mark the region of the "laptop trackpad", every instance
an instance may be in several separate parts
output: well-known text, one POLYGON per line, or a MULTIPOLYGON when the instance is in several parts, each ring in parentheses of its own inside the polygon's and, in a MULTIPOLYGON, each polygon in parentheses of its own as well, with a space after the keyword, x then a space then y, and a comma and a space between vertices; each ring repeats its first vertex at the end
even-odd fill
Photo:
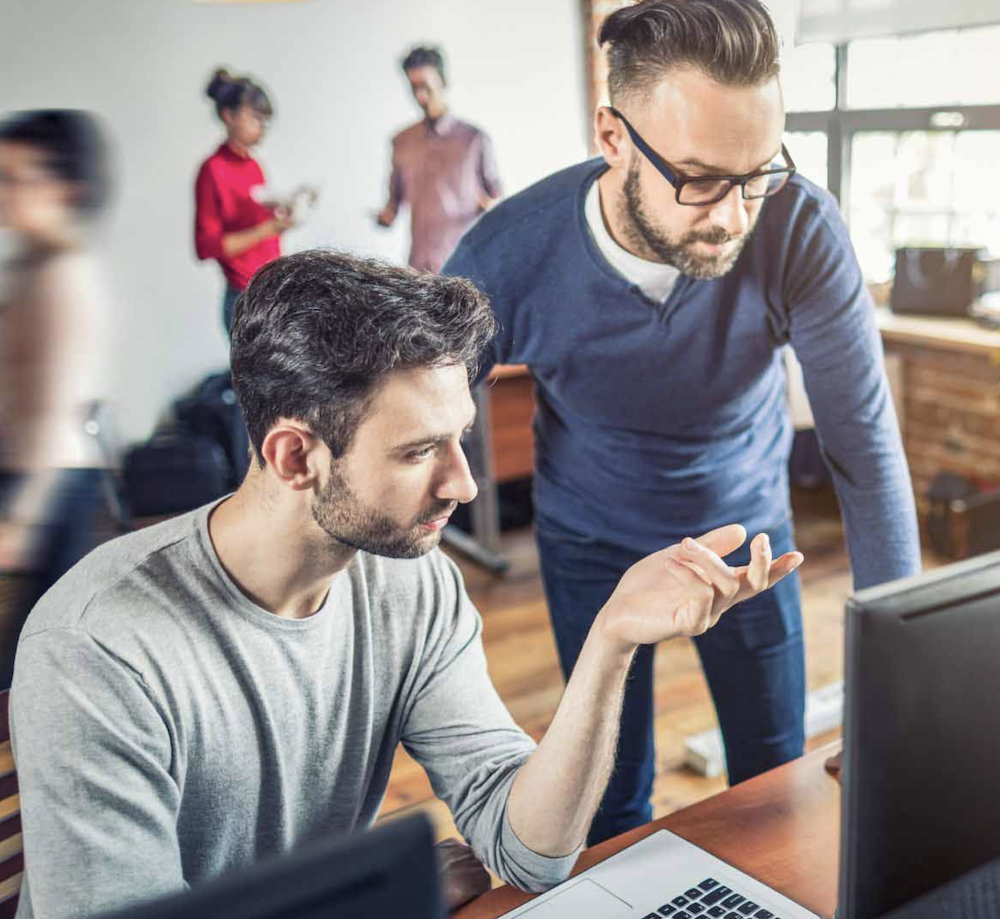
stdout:
POLYGON ((576 919, 599 919, 629 912, 632 907, 592 880, 585 878, 534 907, 526 909, 521 915, 530 915, 532 919, 542 919, 549 916, 572 917, 576 919))

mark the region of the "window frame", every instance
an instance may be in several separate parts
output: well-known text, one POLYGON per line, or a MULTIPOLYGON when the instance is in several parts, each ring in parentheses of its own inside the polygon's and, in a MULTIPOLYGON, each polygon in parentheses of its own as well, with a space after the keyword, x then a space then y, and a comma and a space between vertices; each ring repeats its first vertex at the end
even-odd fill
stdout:
POLYGON ((786 132, 825 132, 827 140, 827 186, 849 218, 850 186, 852 144, 856 134, 871 132, 899 133, 908 131, 956 133, 981 130, 1000 131, 1000 104, 888 108, 847 108, 848 42, 835 45, 834 108, 822 111, 790 112, 786 114, 786 132), (935 124, 935 119, 944 115, 955 121, 961 117, 961 124, 935 124))

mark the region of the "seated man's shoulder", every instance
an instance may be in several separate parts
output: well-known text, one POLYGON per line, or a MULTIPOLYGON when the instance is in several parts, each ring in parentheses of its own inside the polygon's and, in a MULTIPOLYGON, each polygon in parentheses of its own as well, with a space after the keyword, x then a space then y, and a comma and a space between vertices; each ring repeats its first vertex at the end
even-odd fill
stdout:
POLYGON ((177 611, 184 609, 183 599, 199 567, 199 535, 196 518, 202 509, 114 539, 98 547, 67 572, 39 601, 30 614, 22 632, 22 640, 58 629, 80 629, 97 639, 111 644, 176 618, 177 611))

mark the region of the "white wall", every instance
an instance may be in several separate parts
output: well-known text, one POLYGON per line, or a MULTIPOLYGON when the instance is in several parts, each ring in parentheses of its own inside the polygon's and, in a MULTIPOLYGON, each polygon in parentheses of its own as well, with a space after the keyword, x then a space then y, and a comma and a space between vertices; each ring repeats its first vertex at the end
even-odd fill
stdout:
POLYGON ((389 232, 375 229, 370 213, 384 202, 389 137, 418 116, 397 63, 402 52, 417 41, 440 43, 448 57, 452 110, 487 129, 494 139, 506 191, 512 192, 587 155, 581 27, 578 0, 507 0, 503 3, 450 0, 317 0, 284 4, 204 4, 181 0, 0 0, 0 113, 16 108, 83 107, 99 113, 111 129, 119 158, 119 193, 106 234, 109 272, 117 317, 115 392, 121 431, 126 439, 145 437, 170 401, 208 372, 225 366, 226 347, 220 324, 221 274, 216 264, 195 262, 192 240, 192 184, 198 164, 220 143, 221 129, 203 89, 212 70, 221 63, 259 78, 268 88, 278 112, 259 155, 271 183, 287 187, 304 180, 321 185, 322 199, 308 226, 286 233, 284 251, 327 244, 403 261, 408 233, 403 221, 389 232))

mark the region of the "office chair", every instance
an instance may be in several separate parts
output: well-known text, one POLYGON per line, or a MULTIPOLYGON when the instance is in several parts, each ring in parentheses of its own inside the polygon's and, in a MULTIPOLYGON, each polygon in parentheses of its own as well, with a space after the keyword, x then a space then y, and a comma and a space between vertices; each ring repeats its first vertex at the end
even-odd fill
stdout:
POLYGON ((16 913, 23 873, 23 857, 18 787, 15 765, 11 749, 8 712, 9 702, 9 690, 3 690, 0 694, 0 919, 12 919, 16 913))

